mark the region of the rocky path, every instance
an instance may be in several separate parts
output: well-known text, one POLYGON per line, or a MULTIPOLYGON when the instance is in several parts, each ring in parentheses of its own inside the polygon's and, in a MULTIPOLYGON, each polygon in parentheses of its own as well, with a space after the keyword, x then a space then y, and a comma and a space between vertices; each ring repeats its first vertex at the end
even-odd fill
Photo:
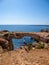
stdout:
POLYGON ((43 49, 35 49, 30 51, 29 53, 27 52, 23 49, 17 49, 19 50, 7 52, 0 54, 0 65, 49 65, 49 50, 43 49))

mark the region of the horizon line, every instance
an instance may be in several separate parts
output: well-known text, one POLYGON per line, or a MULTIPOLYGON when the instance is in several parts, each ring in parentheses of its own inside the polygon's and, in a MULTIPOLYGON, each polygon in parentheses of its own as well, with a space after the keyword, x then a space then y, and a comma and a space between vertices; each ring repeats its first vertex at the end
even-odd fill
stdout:
POLYGON ((49 27, 49 24, 0 24, 1 25, 48 25, 49 27))

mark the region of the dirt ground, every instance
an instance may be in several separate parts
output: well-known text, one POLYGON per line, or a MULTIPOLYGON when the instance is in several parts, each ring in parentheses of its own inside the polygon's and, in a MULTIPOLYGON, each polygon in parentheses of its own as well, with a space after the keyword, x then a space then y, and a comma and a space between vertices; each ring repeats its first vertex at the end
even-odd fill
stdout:
POLYGON ((28 52, 30 53, 27 52, 23 49, 18 49, 14 51, 11 51, 0 54, 0 65, 49 65, 49 50, 45 49, 33 49, 28 52))

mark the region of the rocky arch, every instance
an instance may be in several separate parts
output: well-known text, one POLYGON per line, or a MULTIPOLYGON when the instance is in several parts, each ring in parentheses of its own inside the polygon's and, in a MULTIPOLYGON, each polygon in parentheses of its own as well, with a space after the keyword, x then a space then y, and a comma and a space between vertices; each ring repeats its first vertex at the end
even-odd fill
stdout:
MULTIPOLYGON (((0 33, 0 38, 3 38, 4 39, 4 41, 6 40, 6 41, 8 41, 8 44, 6 45, 6 43, 4 42, 3 43, 0 43, 0 46, 1 44, 5 46, 7 46, 7 48, 6 48, 7 50, 13 50, 14 48, 13 48, 13 43, 12 43, 12 40, 14 37, 15 39, 19 39, 25 36, 29 36, 37 41, 49 42, 49 33, 46 33, 46 32, 2 32, 2 33, 0 33), (7 49, 9 44, 9 49, 7 49), (48 36, 48 37, 47 36, 48 36)), ((0 40, 0 42, 3 40, 0 40)))

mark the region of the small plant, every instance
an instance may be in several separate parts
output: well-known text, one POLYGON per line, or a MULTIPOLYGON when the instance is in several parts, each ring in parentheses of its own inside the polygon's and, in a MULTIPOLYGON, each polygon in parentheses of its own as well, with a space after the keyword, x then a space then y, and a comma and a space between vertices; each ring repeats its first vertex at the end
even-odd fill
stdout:
POLYGON ((38 49, 43 49, 44 47, 44 43, 42 42, 37 46, 35 47, 38 49))
POLYGON ((28 50, 31 50, 32 48, 32 44, 28 44, 27 47, 28 45, 28 50))

